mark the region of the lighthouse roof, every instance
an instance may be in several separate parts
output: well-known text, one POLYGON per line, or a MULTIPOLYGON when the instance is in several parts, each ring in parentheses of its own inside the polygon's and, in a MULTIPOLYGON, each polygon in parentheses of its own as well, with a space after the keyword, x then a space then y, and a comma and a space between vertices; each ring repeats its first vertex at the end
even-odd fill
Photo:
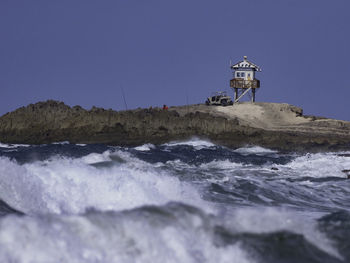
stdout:
POLYGON ((244 56, 244 60, 237 63, 231 66, 231 68, 235 70, 240 69, 252 69, 256 71, 261 71, 261 68, 255 64, 247 60, 247 56, 244 56))

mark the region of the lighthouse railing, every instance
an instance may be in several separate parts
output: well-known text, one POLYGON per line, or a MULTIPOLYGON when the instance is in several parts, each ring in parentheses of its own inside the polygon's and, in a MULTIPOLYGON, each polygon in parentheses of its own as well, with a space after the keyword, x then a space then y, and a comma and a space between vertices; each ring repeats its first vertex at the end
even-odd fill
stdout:
POLYGON ((251 88, 255 89, 260 87, 260 80, 256 79, 251 80, 247 80, 239 78, 235 78, 230 80, 230 87, 233 88, 247 89, 251 88))

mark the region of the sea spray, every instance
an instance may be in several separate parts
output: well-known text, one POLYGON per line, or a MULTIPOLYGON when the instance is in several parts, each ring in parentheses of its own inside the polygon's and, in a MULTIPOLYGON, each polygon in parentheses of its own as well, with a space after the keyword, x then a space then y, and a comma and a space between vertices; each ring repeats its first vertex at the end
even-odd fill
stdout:
POLYGON ((350 221, 350 182, 341 171, 350 167, 349 152, 333 153, 302 154, 291 152, 281 152, 254 146, 232 149, 198 139, 158 145, 147 144, 132 148, 101 145, 77 145, 68 143, 11 147, 0 147, 0 262, 7 262, 213 262, 346 262, 350 260, 347 250, 350 221))
MULTIPOLYGON (((49 160, 36 162, 20 165, 6 158, 0 158, 0 198, 16 209, 28 214, 49 213, 82 213, 87 209, 92 208, 104 211, 111 210, 117 211, 151 204, 160 205, 170 201, 180 201, 210 208, 201 198, 195 188, 173 176, 156 170, 151 166, 124 153, 123 157, 129 160, 122 164, 110 161, 112 165, 107 167, 96 167, 90 164, 95 161, 101 162, 109 159, 109 152, 101 155, 91 154, 83 158, 75 159, 56 157, 49 160)), ((118 155, 117 151, 113 155, 118 155)))

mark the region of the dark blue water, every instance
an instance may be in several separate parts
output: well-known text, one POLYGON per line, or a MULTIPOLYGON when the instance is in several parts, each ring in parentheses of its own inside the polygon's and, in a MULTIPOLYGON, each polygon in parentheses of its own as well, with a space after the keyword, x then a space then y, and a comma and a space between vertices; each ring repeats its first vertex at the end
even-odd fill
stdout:
POLYGON ((33 146, 0 144, 0 262, 350 262, 350 181, 342 170, 350 169, 350 158, 348 154, 330 153, 310 154, 282 153, 258 147, 231 149, 196 139, 188 141, 155 146, 150 144, 134 148, 115 147, 103 145, 78 145, 66 143, 33 146))

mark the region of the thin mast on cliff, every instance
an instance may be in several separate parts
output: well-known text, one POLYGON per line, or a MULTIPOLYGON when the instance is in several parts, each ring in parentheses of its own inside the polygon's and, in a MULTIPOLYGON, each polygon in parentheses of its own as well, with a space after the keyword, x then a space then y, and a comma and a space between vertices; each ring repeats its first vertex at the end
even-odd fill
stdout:
POLYGON ((121 84, 120 88, 121 86, 121 90, 124 103, 126 111, 127 109, 128 111, 127 103, 125 97, 124 90, 121 84))
POLYGON ((245 94, 251 92, 251 102, 255 102, 255 97, 256 89, 260 87, 260 80, 255 78, 255 72, 261 72, 261 68, 253 63, 248 61, 246 56, 244 56, 244 60, 237 63, 229 67, 233 70, 233 76, 234 78, 230 80, 230 87, 234 89, 234 103, 238 102, 245 94))

